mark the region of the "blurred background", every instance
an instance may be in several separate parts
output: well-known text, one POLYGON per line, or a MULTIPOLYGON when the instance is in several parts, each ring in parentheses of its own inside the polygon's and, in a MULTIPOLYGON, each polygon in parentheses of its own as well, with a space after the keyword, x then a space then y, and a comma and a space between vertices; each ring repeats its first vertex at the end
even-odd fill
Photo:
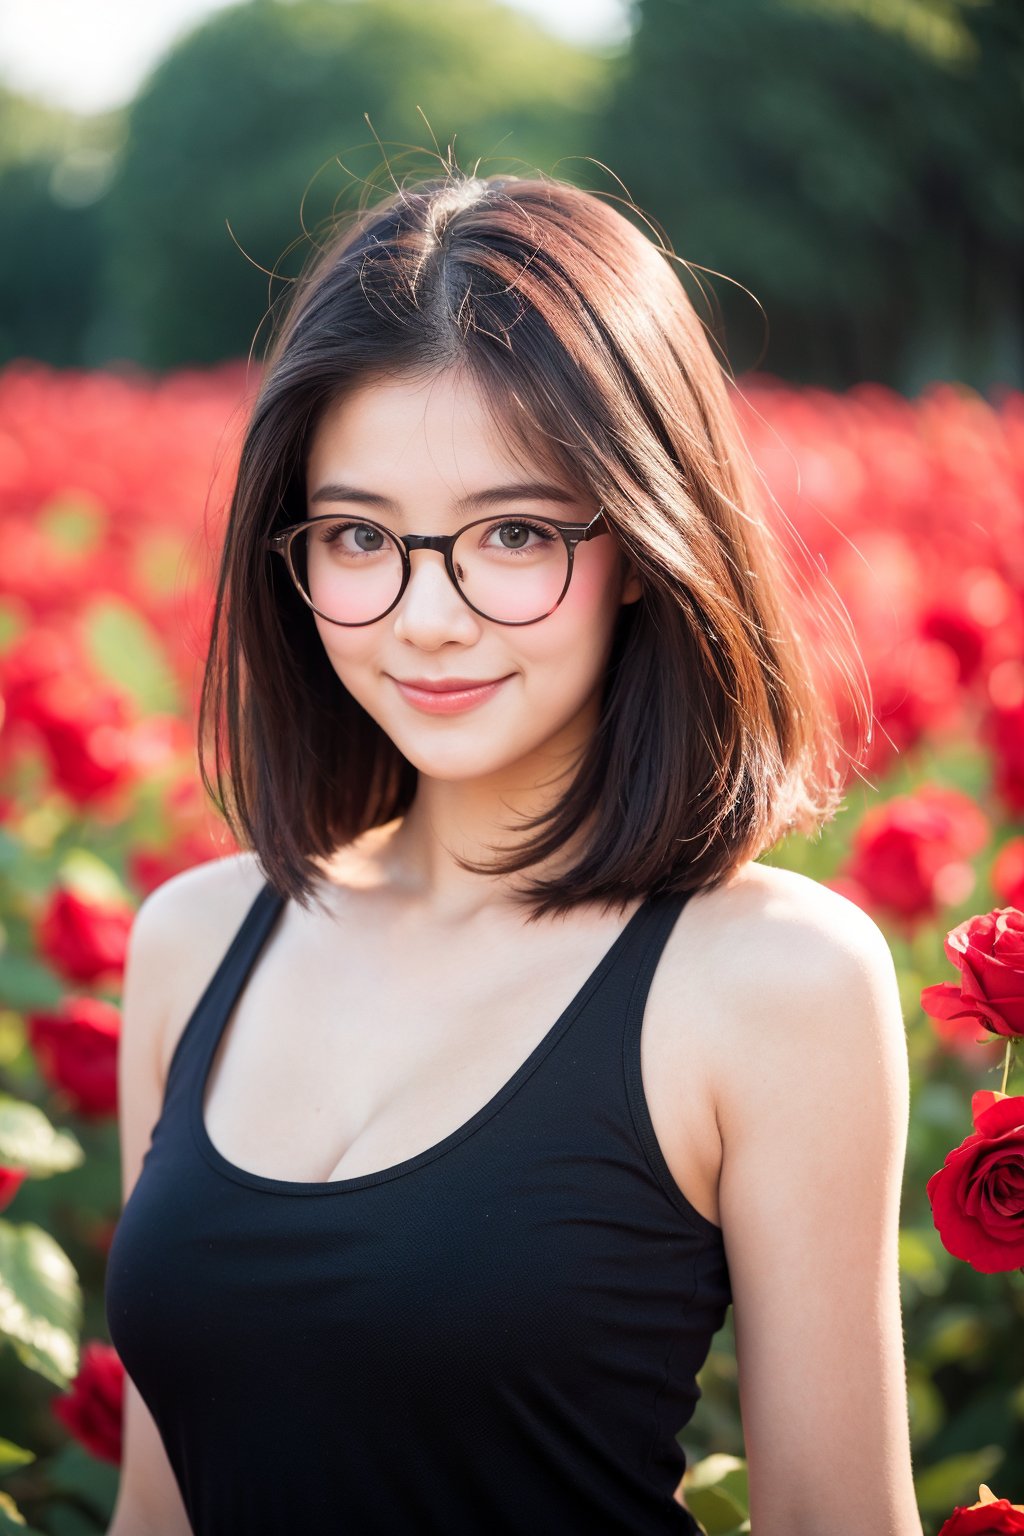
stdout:
POLYGON ((982 389, 1020 382, 1024 359, 1023 7, 1014 0, 613 0, 430 0, 256 0, 228 6, 217 0, 92 0, 4 0, 0 17, 0 361, 26 355, 63 366, 102 367, 126 361, 161 369, 246 355, 263 313, 307 254, 307 233, 380 164, 365 114, 398 166, 406 146, 454 143, 460 164, 492 171, 537 168, 616 193, 615 177, 688 262, 728 276, 714 284, 733 367, 836 388, 869 378, 911 395, 938 378, 982 389))
MULTIPOLYGON (((676 253, 675 267, 735 384, 730 391, 804 594, 829 605, 855 638, 871 697, 873 736, 838 815, 817 840, 793 836, 763 855, 831 886, 871 913, 892 947, 906 1024, 912 1096, 899 1245, 915 1486, 926 1536, 977 1533, 981 1484, 992 1487, 985 1532, 1024 1530, 1024 1188, 1024 1074, 1012 1055, 1024 1030, 1024 948, 1009 954, 1024 908, 1024 5, 1017 0, 313 0, 0 0, 0 1453, 0 1535, 104 1536, 119 1482, 124 1374, 107 1331, 103 1293, 108 1247, 121 1210, 117 1068, 126 941, 139 903, 164 880, 235 847, 199 782, 194 726, 221 538, 247 415, 275 315, 332 217, 453 156, 463 171, 554 174, 615 200, 676 253), (1008 913, 999 985, 1018 1013, 935 1017, 921 996, 959 978, 943 941, 956 925, 978 921, 982 942, 996 910, 1008 913), (928 1182, 954 1158, 979 1158, 1001 1221, 993 1237, 966 1212, 959 1233, 936 1228, 928 1182), (977 1128, 978 1110, 1000 1093, 1016 1121, 997 1148, 977 1128)), ((702 1397, 680 1438, 689 1461, 684 1497, 710 1536, 751 1532, 731 1311, 698 1379, 702 1397)))

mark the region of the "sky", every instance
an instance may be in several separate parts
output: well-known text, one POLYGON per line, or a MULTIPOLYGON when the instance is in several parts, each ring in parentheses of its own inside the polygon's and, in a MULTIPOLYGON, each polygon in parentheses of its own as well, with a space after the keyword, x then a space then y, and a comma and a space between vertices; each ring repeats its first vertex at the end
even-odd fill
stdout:
MULTIPOLYGON (((151 67, 175 40, 212 12, 235 0, 0 0, 0 80, 14 89, 84 113, 127 104, 151 67)), ((551 32, 574 42, 599 44, 619 42, 626 36, 628 0, 505 0, 513 8, 535 17, 551 32)))

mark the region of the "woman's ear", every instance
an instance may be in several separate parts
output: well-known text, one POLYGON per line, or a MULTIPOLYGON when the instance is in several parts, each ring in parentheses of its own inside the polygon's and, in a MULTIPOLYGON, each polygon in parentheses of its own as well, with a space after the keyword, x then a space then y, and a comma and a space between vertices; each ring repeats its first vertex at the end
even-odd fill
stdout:
POLYGON ((637 569, 628 559, 625 563, 625 572, 620 600, 623 605, 637 601, 643 594, 643 588, 641 578, 637 569))

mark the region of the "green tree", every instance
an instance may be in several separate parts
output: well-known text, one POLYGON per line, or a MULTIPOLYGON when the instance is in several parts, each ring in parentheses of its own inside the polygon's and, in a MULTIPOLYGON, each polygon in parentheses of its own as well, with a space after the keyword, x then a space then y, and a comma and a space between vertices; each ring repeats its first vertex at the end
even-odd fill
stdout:
POLYGON ((616 67, 612 96, 595 136, 595 153, 614 165, 641 206, 661 223, 680 257, 729 277, 712 281, 724 317, 730 355, 740 369, 758 363, 786 377, 836 385, 871 376, 912 391, 930 377, 953 377, 984 387, 999 379, 1020 384, 1024 359, 1020 275, 1024 228, 1024 9, 1010 0, 686 0, 637 0, 634 44, 616 67))
POLYGON ((111 157, 111 119, 99 116, 83 124, 74 114, 53 109, 0 86, 0 366, 16 357, 33 357, 59 366, 80 359, 96 307, 102 254, 102 239, 97 200, 106 184, 111 157))
POLYGON ((212 17, 164 57, 130 108, 125 151, 105 205, 110 257, 102 333, 104 352, 160 368, 246 354, 274 292, 263 267, 293 277, 310 249, 302 228, 314 231, 338 200, 357 202, 361 179, 375 172, 383 159, 363 114, 384 143, 397 176, 413 166, 404 144, 444 147, 454 132, 456 160, 466 169, 482 158, 481 170, 554 168, 557 157, 587 150, 584 121, 602 86, 602 59, 554 39, 514 12, 479 0, 437 0, 427 8, 411 0, 251 0, 212 17))

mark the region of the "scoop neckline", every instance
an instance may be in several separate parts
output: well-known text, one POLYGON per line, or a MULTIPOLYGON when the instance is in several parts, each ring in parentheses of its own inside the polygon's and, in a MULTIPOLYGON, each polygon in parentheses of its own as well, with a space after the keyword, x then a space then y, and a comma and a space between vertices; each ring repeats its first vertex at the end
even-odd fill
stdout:
POLYGON ((216 1049, 260 952, 265 946, 287 902, 267 884, 257 900, 277 899, 277 910, 250 960, 241 986, 236 990, 200 1058, 190 1090, 189 1121, 194 1145, 208 1165, 230 1181, 268 1193, 298 1196, 333 1195, 369 1188, 412 1173, 449 1152, 483 1126, 519 1090, 561 1038, 606 975, 631 934, 635 932, 654 903, 653 893, 646 894, 565 1008, 514 1073, 468 1120, 430 1147, 385 1168, 345 1178, 322 1181, 302 1181, 282 1179, 242 1168, 222 1154, 209 1136, 204 1119, 204 1100, 216 1049))

